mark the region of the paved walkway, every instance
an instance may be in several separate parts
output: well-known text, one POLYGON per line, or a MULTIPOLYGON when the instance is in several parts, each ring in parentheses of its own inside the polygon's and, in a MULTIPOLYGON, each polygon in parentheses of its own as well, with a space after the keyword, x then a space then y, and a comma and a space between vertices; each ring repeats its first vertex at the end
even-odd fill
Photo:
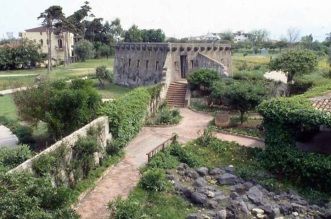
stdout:
MULTIPOLYGON (((178 134, 180 143, 185 143, 197 138, 199 136, 198 131, 202 132, 207 126, 212 117, 208 115, 192 111, 185 108, 180 109, 183 120, 179 125, 171 127, 144 127, 142 131, 129 144, 125 149, 125 158, 116 165, 108 169, 103 178, 78 204, 75 209, 78 214, 84 219, 95 218, 93 219, 106 218, 110 215, 107 209, 107 204, 110 200, 114 200, 119 195, 126 198, 129 192, 135 187, 139 179, 139 168, 148 162, 146 154, 167 139, 174 133, 178 134)), ((262 143, 258 141, 230 135, 224 134, 217 134, 217 137, 225 140, 238 142, 240 144, 253 147, 254 146, 262 147, 262 143)))
POLYGON ((0 147, 5 146, 16 146, 18 142, 18 140, 17 136, 12 133, 11 130, 6 127, 2 125, 0 125, 0 147))
POLYGON ((0 78, 3 77, 20 77, 31 76, 35 76, 39 74, 34 74, 36 73, 32 74, 2 74, 1 73, 0 78))
POLYGON ((28 88, 26 87, 22 87, 18 88, 5 90, 0 91, 0 95, 4 95, 14 93, 18 91, 26 90, 28 88))

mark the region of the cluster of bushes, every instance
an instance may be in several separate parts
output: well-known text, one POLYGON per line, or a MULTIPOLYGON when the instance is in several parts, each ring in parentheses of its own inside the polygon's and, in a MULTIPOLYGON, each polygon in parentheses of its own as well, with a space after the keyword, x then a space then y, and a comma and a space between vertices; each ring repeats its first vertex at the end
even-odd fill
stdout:
POLYGON ((43 121, 47 123, 48 133, 55 139, 65 136, 76 130, 96 118, 98 110, 101 104, 101 97, 93 86, 93 82, 89 80, 76 79, 69 83, 62 81, 44 82, 40 83, 38 87, 32 87, 24 91, 14 93, 13 95, 14 99, 20 119, 28 122, 33 125, 37 125, 39 121, 43 121))
POLYGON ((22 42, 20 42, 14 45, 4 45, 4 46, 0 48, 0 70, 7 69, 13 69, 21 67, 29 67, 36 66, 36 62, 37 63, 41 61, 46 57, 45 54, 41 54, 39 46, 32 41, 26 40, 22 40, 22 42))
POLYGON ((285 98, 273 99, 263 103, 257 108, 264 118, 265 139, 266 149, 261 157, 261 161, 266 168, 272 172, 288 179, 299 185, 303 185, 307 187, 318 189, 321 191, 330 193, 329 188, 331 176, 331 156, 312 152, 303 151, 295 145, 296 142, 298 130, 313 130, 323 124, 331 128, 331 117, 325 112, 318 111, 312 108, 311 104, 307 99, 296 97, 291 98, 285 98))
POLYGON ((27 145, 20 145, 22 146, 10 147, 0 147, 0 166, 4 168, 5 169, 9 169, 13 168, 18 165, 22 163, 26 160, 32 157, 32 153, 30 149, 27 145))
POLYGON ((167 102, 163 102, 159 108, 159 111, 152 117, 147 121, 146 122, 147 125, 166 125, 177 124, 181 121, 182 117, 180 114, 180 113, 179 109, 173 108, 175 109, 170 109, 167 104, 167 102))
POLYGON ((11 121, 6 118, 7 117, 1 116, 0 117, 0 123, 8 128, 16 135, 18 139, 20 144, 30 144, 35 142, 34 138, 33 137, 33 130, 31 127, 25 126, 22 125, 17 122, 11 121))

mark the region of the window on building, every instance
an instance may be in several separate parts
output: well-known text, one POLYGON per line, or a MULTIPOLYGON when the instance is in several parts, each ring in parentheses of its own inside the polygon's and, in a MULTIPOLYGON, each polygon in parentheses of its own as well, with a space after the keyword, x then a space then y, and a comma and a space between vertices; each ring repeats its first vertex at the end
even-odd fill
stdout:
POLYGON ((194 62, 195 61, 191 60, 191 69, 195 68, 194 67, 194 62))
POLYGON ((140 66, 140 60, 137 60, 137 68, 141 67, 140 66))
POLYGON ((40 35, 42 35, 42 32, 40 32, 40 35))
POLYGON ((178 62, 174 62, 176 72, 177 70, 178 72, 178 62))
POLYGON ((146 69, 148 69, 149 61, 150 60, 146 60, 146 69))
POLYGON ((159 69, 159 65, 158 67, 159 64, 159 61, 156 61, 155 70, 158 70, 159 69))
POLYGON ((131 59, 129 59, 129 68, 131 65, 131 59))
POLYGON ((58 48, 62 49, 63 48, 62 39, 58 39, 58 48))
POLYGON ((43 46, 43 39, 41 39, 40 42, 41 46, 43 46))

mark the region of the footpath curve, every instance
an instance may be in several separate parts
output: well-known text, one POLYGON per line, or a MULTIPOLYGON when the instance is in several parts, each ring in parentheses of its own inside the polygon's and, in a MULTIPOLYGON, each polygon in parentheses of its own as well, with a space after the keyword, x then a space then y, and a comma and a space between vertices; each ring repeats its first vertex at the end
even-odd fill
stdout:
MULTIPOLYGON (((84 197, 80 201, 75 208, 76 212, 84 219, 95 218, 95 219, 102 218, 103 219, 109 217, 109 212, 107 209, 107 205, 110 200, 114 200, 119 195, 126 198, 129 193, 136 185, 140 177, 139 168, 148 162, 146 154, 167 139, 174 133, 178 135, 180 143, 185 143, 197 138, 199 136, 198 131, 202 132, 208 126, 208 122, 212 120, 212 116, 190 110, 186 108, 181 108, 180 111, 183 118, 182 122, 179 125, 171 127, 144 127, 140 133, 133 139, 125 149, 125 158, 117 164, 107 169, 104 176, 90 192, 84 197)), ((217 133, 216 137, 223 140, 239 142, 239 144, 250 147, 262 147, 264 146, 263 142, 229 134, 225 134, 217 133)))

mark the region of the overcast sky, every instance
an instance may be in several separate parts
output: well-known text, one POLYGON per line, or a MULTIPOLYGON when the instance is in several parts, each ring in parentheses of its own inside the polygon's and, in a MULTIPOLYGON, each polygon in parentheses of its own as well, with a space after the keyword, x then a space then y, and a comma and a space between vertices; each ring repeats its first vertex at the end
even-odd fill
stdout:
MULTIPOLYGON (((108 21, 113 21, 116 17, 120 18, 123 28, 128 29, 131 25, 136 24, 141 29, 161 28, 165 33, 167 37, 175 37, 179 38, 206 34, 209 32, 221 32, 226 30, 237 31, 241 30, 248 31, 255 29, 267 29, 270 33, 270 38, 277 39, 282 36, 286 36, 286 32, 288 28, 296 28, 300 30, 300 36, 312 34, 314 38, 321 41, 325 39, 325 34, 331 32, 331 16, 330 14, 331 4, 330 0, 233 0, 175 0, 89 0, 92 12, 96 17, 101 17, 108 21)), ((36 19, 44 10, 53 5, 61 5, 66 16, 70 15, 84 4, 84 0, 1 0, 0 13, 0 38, 6 37, 6 32, 13 32, 16 38, 18 33, 41 25, 41 21, 36 19)))

